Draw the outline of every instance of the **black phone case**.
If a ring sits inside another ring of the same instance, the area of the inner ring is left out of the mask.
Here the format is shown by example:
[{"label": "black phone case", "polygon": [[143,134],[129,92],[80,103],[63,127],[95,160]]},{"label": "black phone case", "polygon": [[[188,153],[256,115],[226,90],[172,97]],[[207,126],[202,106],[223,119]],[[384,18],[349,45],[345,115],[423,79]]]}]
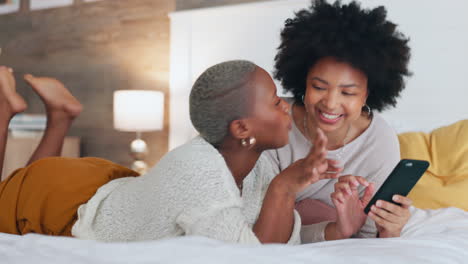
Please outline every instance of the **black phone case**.
[{"label": "black phone case", "polygon": [[367,215],[370,210],[371,206],[375,204],[378,200],[382,200],[394,203],[395,204],[392,200],[393,195],[398,194],[406,197],[411,190],[427,169],[429,166],[429,161],[420,160],[402,159],[393,170],[389,176],[382,185],[365,208],[364,211]]}]

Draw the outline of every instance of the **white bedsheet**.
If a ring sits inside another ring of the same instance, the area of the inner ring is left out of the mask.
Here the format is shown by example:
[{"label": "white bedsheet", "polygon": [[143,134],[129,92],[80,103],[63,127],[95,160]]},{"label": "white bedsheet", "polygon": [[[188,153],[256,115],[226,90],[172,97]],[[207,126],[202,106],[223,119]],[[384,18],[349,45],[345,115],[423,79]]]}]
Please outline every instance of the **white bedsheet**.
[{"label": "white bedsheet", "polygon": [[0,263],[63,263],[67,264],[80,263],[234,263],[364,263],[385,263],[468,263],[468,212],[453,208],[428,211],[414,209],[412,217],[404,231],[401,238],[381,239],[352,239],[311,244],[298,246],[276,245],[250,246],[228,244],[201,237],[186,237],[157,241],[108,244],[71,238],[53,237],[32,234],[24,236],[17,236],[5,234],[0,234]]}]

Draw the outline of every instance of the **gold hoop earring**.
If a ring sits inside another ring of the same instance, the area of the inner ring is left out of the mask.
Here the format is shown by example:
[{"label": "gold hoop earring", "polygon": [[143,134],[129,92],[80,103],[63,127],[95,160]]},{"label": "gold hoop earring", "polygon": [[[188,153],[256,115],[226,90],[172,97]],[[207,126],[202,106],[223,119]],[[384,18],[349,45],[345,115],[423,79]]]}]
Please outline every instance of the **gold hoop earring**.
[{"label": "gold hoop earring", "polygon": [[244,147],[249,147],[249,148],[253,146],[256,142],[256,139],[254,137],[250,137],[246,139],[245,138],[241,139],[241,145]]}]

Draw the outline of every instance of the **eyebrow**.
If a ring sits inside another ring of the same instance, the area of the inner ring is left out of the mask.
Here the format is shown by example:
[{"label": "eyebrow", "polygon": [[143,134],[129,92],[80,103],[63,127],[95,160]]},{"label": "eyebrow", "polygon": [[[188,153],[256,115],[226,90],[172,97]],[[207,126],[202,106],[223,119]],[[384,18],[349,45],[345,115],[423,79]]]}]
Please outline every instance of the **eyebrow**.
[{"label": "eyebrow", "polygon": [[[343,85],[339,85],[339,87],[346,88],[359,87],[359,85],[355,84],[341,84]],[[319,78],[320,77],[313,77],[312,80],[316,80],[324,84],[329,85],[329,83],[328,82],[324,80]]]}]

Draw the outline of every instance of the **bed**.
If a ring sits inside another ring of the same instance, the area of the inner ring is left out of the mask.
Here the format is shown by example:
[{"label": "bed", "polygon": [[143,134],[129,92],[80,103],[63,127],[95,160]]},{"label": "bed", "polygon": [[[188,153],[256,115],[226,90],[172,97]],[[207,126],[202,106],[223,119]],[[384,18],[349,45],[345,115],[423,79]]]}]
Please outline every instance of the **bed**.
[{"label": "bed", "polygon": [[429,160],[432,164],[410,194],[416,206],[423,209],[411,208],[412,216],[399,238],[377,239],[350,239],[293,246],[276,244],[259,246],[230,244],[202,237],[182,237],[164,240],[126,243],[105,243],[69,238],[30,234],[23,236],[0,234],[0,263],[179,263],[364,263],[468,263],[468,196],[466,192],[468,186],[468,120],[462,120],[451,125],[439,128],[429,133],[415,132],[399,134],[399,137],[403,158],[416,158]]},{"label": "bed", "polygon": [[[417,185],[411,197],[420,209],[412,208],[412,217],[403,231],[402,237],[387,239],[352,239],[294,246],[280,245],[253,246],[229,244],[201,237],[184,237],[158,241],[123,243],[104,243],[68,238],[31,234],[23,236],[0,234],[0,263],[216,263],[431,263],[468,263],[468,211],[468,194],[468,144],[468,119],[447,128],[442,128],[436,133],[406,133],[400,135],[402,158],[420,158],[431,159],[431,164],[446,164],[447,168],[432,166],[424,177],[423,184]],[[307,0],[276,1],[238,6],[233,9],[223,8],[206,11],[182,12],[171,16],[171,122],[170,149],[174,148],[186,141],[194,135],[188,116],[188,95],[191,84],[201,69],[222,59],[240,58],[251,59],[271,72],[274,49],[263,49],[266,53],[259,52],[239,53],[241,51],[215,51],[228,57],[207,58],[207,53],[196,49],[197,46],[212,50],[212,46],[197,41],[193,36],[201,35],[198,40],[210,32],[188,31],[204,21],[198,28],[217,25],[210,20],[230,16],[249,15],[250,8],[262,8],[265,20],[260,19],[256,25],[260,27],[270,23],[269,18],[279,22],[277,15],[288,17],[292,11],[307,5]],[[414,88],[424,88],[428,97],[439,93],[437,82],[433,90],[425,84],[423,77],[420,83],[410,81],[409,86],[413,88],[413,95],[407,93],[399,112],[387,113],[387,118],[399,132],[418,129],[425,131],[468,117],[465,104],[466,92],[460,85],[456,86],[444,85],[455,89],[451,101],[447,100],[449,107],[434,107],[434,102],[422,103],[418,101],[421,92]],[[246,31],[233,29],[224,40],[237,44],[234,34]],[[398,5],[408,5],[408,1],[395,1],[396,5],[393,10],[407,10]],[[417,53],[418,65],[430,65]],[[263,44],[277,41],[263,34]],[[272,28],[266,33],[278,34],[278,28]],[[422,76],[431,76],[423,70],[415,72]],[[211,44],[217,47],[226,47],[215,42],[211,37]],[[433,143],[446,139],[452,140],[444,143]],[[416,107],[420,112],[407,112]],[[452,74],[462,78],[467,74]],[[462,39],[460,47],[468,40]],[[464,83],[454,78],[455,83]],[[431,44],[420,39],[420,43]],[[434,35],[432,29],[427,35]],[[250,37],[257,35],[250,31]],[[433,149],[438,144],[443,147]],[[460,7],[451,10],[464,10]],[[454,154],[455,147],[460,150]],[[430,52],[429,48],[421,50]],[[207,60],[200,61],[201,56]],[[458,2],[465,7],[466,3]],[[250,55],[259,56],[253,59]],[[451,16],[455,18],[464,16]]]},{"label": "bed", "polygon": [[468,213],[460,209],[452,208],[433,210],[421,210],[413,208],[413,216],[403,232],[403,236],[399,238],[381,239],[352,239],[294,246],[276,244],[260,246],[236,245],[221,242],[201,237],[186,237],[157,241],[122,243],[104,243],[68,238],[30,234],[23,237],[5,234],[0,234],[0,263],[65,263],[69,264],[80,263],[232,263],[375,263],[410,263],[415,264],[446,263],[467,263],[468,257]]}]

